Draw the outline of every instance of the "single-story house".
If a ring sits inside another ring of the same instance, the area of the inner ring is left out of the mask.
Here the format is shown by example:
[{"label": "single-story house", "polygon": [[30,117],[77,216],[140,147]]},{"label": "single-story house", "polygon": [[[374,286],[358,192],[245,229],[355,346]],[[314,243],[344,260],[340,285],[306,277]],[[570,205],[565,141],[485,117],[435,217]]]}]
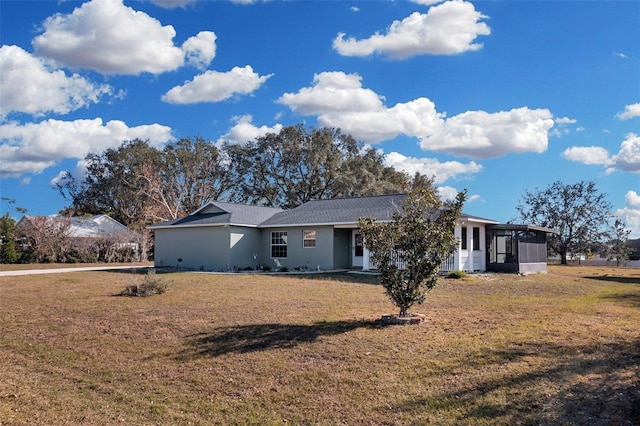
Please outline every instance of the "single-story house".
[{"label": "single-story house", "polygon": [[[149,226],[155,233],[155,245],[154,254],[156,267],[177,267],[206,271],[225,271],[253,268],[282,266],[291,270],[376,269],[369,261],[369,254],[358,228],[358,220],[366,216],[381,222],[391,220],[394,212],[400,211],[407,194],[377,196],[311,201],[290,210],[211,201],[186,217]],[[457,250],[443,266],[443,270],[533,272],[546,271],[546,234],[553,230],[527,225],[501,225],[496,221],[462,213],[455,230],[455,235],[460,242]]]}]

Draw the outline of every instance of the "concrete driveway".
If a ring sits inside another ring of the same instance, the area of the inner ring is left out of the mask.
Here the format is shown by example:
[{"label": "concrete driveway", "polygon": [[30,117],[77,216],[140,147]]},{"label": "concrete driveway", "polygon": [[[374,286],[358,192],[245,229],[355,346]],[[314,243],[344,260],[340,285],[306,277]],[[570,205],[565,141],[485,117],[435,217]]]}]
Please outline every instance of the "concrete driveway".
[{"label": "concrete driveway", "polygon": [[93,271],[115,270],[124,269],[141,269],[153,267],[152,264],[148,266],[112,266],[78,267],[47,269],[20,270],[12,271],[0,271],[0,277],[7,276],[13,276],[30,275],[41,274],[64,273],[70,272]]}]

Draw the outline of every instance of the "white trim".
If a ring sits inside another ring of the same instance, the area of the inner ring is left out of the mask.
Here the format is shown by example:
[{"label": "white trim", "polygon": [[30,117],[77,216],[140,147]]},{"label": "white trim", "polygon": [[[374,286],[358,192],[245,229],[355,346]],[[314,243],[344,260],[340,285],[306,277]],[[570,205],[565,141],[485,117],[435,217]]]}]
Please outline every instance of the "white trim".
[{"label": "white trim", "polygon": [[231,223],[210,223],[208,224],[187,224],[165,225],[151,225],[147,226],[147,229],[169,229],[184,228],[207,227],[227,227],[234,226],[238,227],[257,228],[263,228],[258,225],[253,224]]}]

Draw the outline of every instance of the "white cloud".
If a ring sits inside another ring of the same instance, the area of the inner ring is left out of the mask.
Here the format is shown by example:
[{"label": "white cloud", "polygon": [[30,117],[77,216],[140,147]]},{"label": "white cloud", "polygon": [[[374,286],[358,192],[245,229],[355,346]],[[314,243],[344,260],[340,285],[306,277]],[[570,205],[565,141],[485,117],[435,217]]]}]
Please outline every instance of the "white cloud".
[{"label": "white cloud", "polygon": [[228,72],[207,71],[181,86],[177,86],[169,90],[162,98],[163,101],[175,104],[189,104],[201,102],[219,102],[230,98],[235,94],[250,94],[261,86],[272,74],[261,76],[254,72],[251,66],[235,67]]},{"label": "white cloud", "polygon": [[465,175],[473,173],[477,173],[482,170],[482,166],[472,161],[466,164],[456,161],[439,162],[437,159],[408,157],[395,151],[385,155],[385,164],[394,168],[399,171],[403,171],[411,176],[418,172],[422,175],[429,177],[433,177],[436,184],[442,183],[459,175]]},{"label": "white cloud", "polygon": [[510,153],[545,152],[548,142],[548,133],[554,124],[551,112],[546,109],[530,109],[526,107],[493,113],[481,111],[469,111],[447,119],[446,114],[438,112],[434,103],[429,99],[423,97],[388,108],[382,104],[383,97],[368,89],[362,88],[360,75],[337,72],[317,74],[314,78],[314,86],[300,89],[297,93],[286,93],[278,101],[288,106],[295,112],[308,115],[318,115],[318,123],[323,126],[340,128],[357,139],[370,143],[376,143],[403,135],[419,138],[422,149],[481,159],[500,156]]},{"label": "white cloud", "polygon": [[618,153],[610,156],[608,151],[604,148],[600,147],[571,147],[565,150],[562,155],[569,160],[583,163],[589,165],[603,165],[607,166],[607,174],[616,170],[620,170],[635,173],[640,173],[640,136],[633,133],[629,133],[621,144],[620,149]]},{"label": "white cloud", "polygon": [[105,125],[100,118],[90,120],[62,121],[51,119],[37,123],[20,124],[13,122],[0,125],[0,156],[3,160],[0,166],[0,177],[17,177],[23,174],[36,174],[64,159],[69,158],[83,159],[89,152],[100,152],[110,147],[116,147],[121,145],[123,141],[137,139],[147,140],[153,145],[159,145],[172,139],[170,127],[154,124],[129,127],[123,122],[115,120],[108,121]]},{"label": "white cloud", "polygon": [[450,1],[431,7],[426,14],[415,12],[401,21],[393,21],[386,34],[377,33],[366,39],[358,40],[352,37],[345,39],[345,33],[339,33],[333,42],[333,47],[340,54],[346,56],[368,56],[378,52],[392,59],[405,59],[413,56],[426,54],[437,55],[451,55],[482,49],[482,44],[472,42],[480,35],[488,35],[492,32],[485,23],[479,21],[488,17],[475,10],[474,4],[464,1]]},{"label": "white cloud", "polygon": [[252,124],[253,117],[250,115],[246,115],[239,117],[235,117],[236,124],[224,135],[218,140],[218,144],[226,141],[234,143],[242,143],[253,140],[259,137],[261,137],[269,133],[279,134],[283,127],[281,124],[277,124],[272,127],[264,126],[258,127]]},{"label": "white cloud", "polygon": [[[436,187],[439,195],[443,201],[454,201],[459,191],[456,188],[448,186]],[[467,199],[466,202],[467,204],[474,201],[481,200],[481,196],[476,194],[472,195],[467,195]]]},{"label": "white cloud", "polygon": [[615,168],[626,171],[636,173],[640,173],[640,136],[633,133],[627,135],[625,140],[621,143],[620,150],[617,154],[612,157],[612,161]]},{"label": "white cloud", "polygon": [[560,125],[569,124],[574,124],[578,121],[576,119],[572,119],[568,117],[563,117],[561,118],[556,118],[554,121],[555,123]]},{"label": "white cloud", "polygon": [[314,75],[313,86],[300,89],[297,93],[286,93],[279,98],[277,102],[287,105],[295,112],[306,115],[348,112],[382,110],[383,106],[380,97],[372,90],[362,88],[361,77],[357,74],[348,74],[341,72],[325,72]]},{"label": "white cloud", "polygon": [[[45,32],[32,40],[37,54],[71,66],[95,70],[104,74],[122,74],[137,75],[143,72],[156,74],[177,69],[185,63],[184,51],[180,48],[174,45],[172,41],[176,34],[174,29],[171,25],[164,26],[156,19],[144,13],[123,5],[122,0],[92,0],[75,9],[71,14],[56,14],[46,19],[43,25]],[[200,64],[204,58],[211,54],[211,48],[203,48],[205,40],[196,36],[199,40],[198,47],[202,49],[196,62]],[[188,60],[193,60],[193,42],[186,45]]]},{"label": "white cloud", "polygon": [[100,97],[112,94],[112,88],[108,85],[95,85],[86,79],[76,74],[68,76],[64,71],[51,69],[44,60],[34,57],[20,47],[11,45],[0,46],[0,93],[2,93],[2,102],[0,102],[0,118],[12,112],[20,112],[38,116],[49,112],[64,114],[99,101]]},{"label": "white cloud", "polygon": [[625,120],[630,119],[636,117],[640,117],[640,103],[636,103],[634,104],[626,105],[624,111],[620,113],[617,114],[617,117],[621,120]]},{"label": "white cloud", "polygon": [[566,149],[562,154],[563,157],[571,161],[580,162],[589,165],[606,165],[610,163],[609,154],[605,148],[593,146],[587,147],[574,146]]},{"label": "white cloud", "polygon": [[640,195],[636,191],[630,190],[625,194],[625,202],[626,204],[624,208],[616,210],[615,214],[619,219],[625,223],[627,229],[631,230],[630,238],[636,238],[640,237]]},{"label": "white cloud", "polygon": [[470,158],[483,159],[503,156],[512,153],[536,152],[541,153],[547,149],[548,141],[548,133],[553,125],[552,113],[546,109],[538,109],[532,110],[526,107],[521,107],[510,110],[493,113],[482,111],[469,111],[447,119],[441,127],[435,130],[433,134],[423,137],[420,144],[423,149],[450,153]]},{"label": "white cloud", "polygon": [[456,188],[448,186],[442,186],[437,188],[438,193],[442,200],[447,201],[449,201],[454,200],[458,193],[458,191]]},{"label": "white cloud", "polygon": [[201,31],[195,36],[188,39],[183,43],[182,48],[185,58],[186,63],[200,69],[205,69],[211,62],[215,56],[216,50],[216,33],[209,31]]}]

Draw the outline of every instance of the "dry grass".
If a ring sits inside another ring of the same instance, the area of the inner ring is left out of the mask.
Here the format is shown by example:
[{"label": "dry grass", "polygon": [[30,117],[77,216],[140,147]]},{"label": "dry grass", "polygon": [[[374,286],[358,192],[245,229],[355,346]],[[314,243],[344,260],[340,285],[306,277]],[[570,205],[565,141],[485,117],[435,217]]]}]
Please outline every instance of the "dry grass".
[{"label": "dry grass", "polygon": [[462,280],[444,280],[415,311],[428,314],[426,325],[381,327],[375,320],[382,314],[395,311],[379,286],[370,284],[371,277],[350,275],[301,277],[247,275],[169,274],[173,284],[167,293],[146,298],[112,297],[132,283],[132,275],[118,272],[90,272],[0,278],[0,424],[38,425],[97,424],[373,424],[591,424],[640,425],[640,270],[578,267],[551,267],[550,274],[521,277],[510,275],[481,275]]}]

